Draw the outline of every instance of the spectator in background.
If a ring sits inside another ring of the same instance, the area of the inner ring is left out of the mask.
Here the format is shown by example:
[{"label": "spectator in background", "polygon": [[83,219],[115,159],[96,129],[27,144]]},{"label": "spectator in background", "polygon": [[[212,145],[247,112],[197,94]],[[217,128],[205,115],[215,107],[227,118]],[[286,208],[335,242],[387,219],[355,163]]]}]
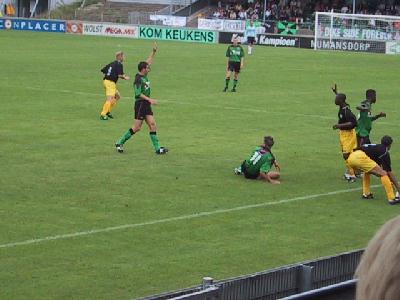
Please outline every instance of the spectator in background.
[{"label": "spectator in background", "polygon": [[234,20],[237,18],[236,12],[233,10],[232,9],[229,13],[229,19]]},{"label": "spectator in background", "polygon": [[242,7],[241,10],[240,10],[238,15],[239,19],[244,20],[248,17],[247,16],[246,12]]},{"label": "spectator in background", "polygon": [[349,11],[349,9],[347,5],[345,5],[347,4],[343,5],[341,9],[341,13],[348,13]]},{"label": "spectator in background", "polygon": [[377,299],[394,300],[399,299],[400,291],[400,229],[400,217],[399,216],[390,220],[384,224],[370,241],[363,255],[356,271],[355,276],[358,280],[356,291],[356,300],[373,300]]},{"label": "spectator in background", "polygon": [[218,10],[214,12],[212,16],[215,18],[220,18],[221,16],[221,14],[219,10]]},{"label": "spectator in background", "polygon": [[271,10],[269,6],[265,11],[265,19],[269,19],[271,15],[272,11],[271,13]]},{"label": "spectator in background", "polygon": [[245,31],[247,39],[248,47],[248,54],[250,55],[252,54],[253,46],[255,42],[256,36],[256,27],[253,20],[251,19],[249,24],[246,27],[246,31]]}]

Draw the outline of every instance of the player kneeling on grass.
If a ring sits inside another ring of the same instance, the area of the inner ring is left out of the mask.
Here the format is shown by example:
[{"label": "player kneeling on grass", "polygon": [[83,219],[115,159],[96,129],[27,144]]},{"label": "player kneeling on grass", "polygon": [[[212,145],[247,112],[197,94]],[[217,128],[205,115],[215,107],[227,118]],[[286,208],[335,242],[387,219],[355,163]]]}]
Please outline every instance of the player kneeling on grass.
[{"label": "player kneeling on grass", "polygon": [[[363,145],[350,154],[346,162],[353,168],[365,172],[363,178],[363,192],[362,199],[372,199],[373,195],[370,191],[370,174],[373,174],[381,178],[382,185],[384,186],[389,204],[393,205],[400,203],[400,199],[399,195],[400,187],[398,182],[391,168],[391,161],[389,151],[393,141],[390,136],[384,136],[381,140],[381,144],[367,144]],[[397,195],[395,195],[392,184],[397,188]]]},{"label": "player kneeling on grass", "polygon": [[[274,139],[270,136],[265,136],[264,139],[264,143],[256,148],[252,153],[250,157],[244,161],[243,161],[242,165],[234,170],[235,174],[239,175],[244,174],[245,178],[250,179],[259,179],[274,184],[280,184],[279,177],[280,179],[280,167],[271,151],[272,146],[274,145]],[[274,164],[276,171],[271,171],[271,168]]]}]

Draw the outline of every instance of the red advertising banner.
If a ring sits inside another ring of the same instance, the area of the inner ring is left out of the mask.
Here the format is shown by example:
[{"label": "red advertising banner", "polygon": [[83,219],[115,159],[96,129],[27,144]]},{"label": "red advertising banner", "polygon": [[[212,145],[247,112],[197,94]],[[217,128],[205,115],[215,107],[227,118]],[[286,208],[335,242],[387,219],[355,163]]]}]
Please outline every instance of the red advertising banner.
[{"label": "red advertising banner", "polygon": [[66,31],[67,33],[76,34],[82,34],[83,32],[83,26],[82,22],[76,21],[67,21],[67,26]]}]

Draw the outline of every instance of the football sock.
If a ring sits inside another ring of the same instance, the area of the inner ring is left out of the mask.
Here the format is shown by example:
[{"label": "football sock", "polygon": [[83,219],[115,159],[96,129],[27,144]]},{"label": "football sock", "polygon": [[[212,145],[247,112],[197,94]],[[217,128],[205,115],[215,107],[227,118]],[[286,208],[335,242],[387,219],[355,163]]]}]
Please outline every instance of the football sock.
[{"label": "football sock", "polygon": [[346,159],[345,163],[348,171],[348,175],[353,176],[355,176],[355,173],[354,169],[350,167]]},{"label": "football sock", "polygon": [[112,112],[111,111],[117,103],[117,101],[112,101],[114,102],[110,102],[110,107],[108,112]]},{"label": "football sock", "polygon": [[368,173],[364,173],[363,180],[363,194],[365,195],[369,195],[371,193],[370,188],[370,174]]},{"label": "football sock", "polygon": [[134,135],[134,132],[132,128],[130,128],[120,139],[117,143],[118,144],[122,145],[129,139]]},{"label": "football sock", "polygon": [[235,89],[237,85],[238,80],[234,79],[233,89]]},{"label": "football sock", "polygon": [[225,81],[225,87],[228,88],[230,80],[230,79],[228,76]]},{"label": "football sock", "polygon": [[106,114],[110,111],[111,107],[111,102],[107,100],[106,100],[103,106],[101,114],[102,116],[106,116]]},{"label": "football sock", "polygon": [[388,176],[386,175],[387,176],[382,176],[381,179],[382,185],[384,186],[387,196],[388,200],[391,200],[395,198],[395,196],[391,182]]},{"label": "football sock", "polygon": [[155,150],[158,151],[160,148],[159,141],[157,135],[157,133],[155,132],[150,132],[150,135],[151,141]]}]

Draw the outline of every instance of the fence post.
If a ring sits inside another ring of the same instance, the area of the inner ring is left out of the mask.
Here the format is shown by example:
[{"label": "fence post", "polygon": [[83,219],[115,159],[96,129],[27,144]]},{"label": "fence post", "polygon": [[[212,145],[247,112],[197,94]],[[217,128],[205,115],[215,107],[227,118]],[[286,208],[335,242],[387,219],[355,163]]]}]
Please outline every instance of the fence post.
[{"label": "fence post", "polygon": [[313,280],[312,277],[312,273],[313,267],[311,266],[304,265],[300,265],[298,279],[298,286],[300,294],[302,292],[308,291],[312,289],[312,284]]},{"label": "fence post", "polygon": [[214,279],[211,277],[203,277],[202,286],[202,288],[203,290],[209,288],[213,286]]}]

